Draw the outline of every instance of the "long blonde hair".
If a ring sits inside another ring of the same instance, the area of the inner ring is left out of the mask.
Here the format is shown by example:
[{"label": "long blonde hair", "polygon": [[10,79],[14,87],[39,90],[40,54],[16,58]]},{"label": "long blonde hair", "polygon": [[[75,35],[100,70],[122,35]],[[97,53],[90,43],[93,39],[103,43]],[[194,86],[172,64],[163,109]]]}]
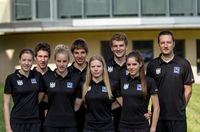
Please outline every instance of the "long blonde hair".
[{"label": "long blonde hair", "polygon": [[103,66],[103,80],[105,84],[108,94],[109,99],[113,98],[112,97],[112,93],[110,83],[108,74],[107,69],[107,68],[104,58],[100,55],[94,55],[89,59],[89,63],[87,69],[86,78],[85,82],[83,86],[83,90],[82,97],[84,101],[85,99],[85,97],[87,93],[89,86],[90,82],[92,79],[91,71],[90,69],[91,63],[93,60],[97,60],[101,62]]}]

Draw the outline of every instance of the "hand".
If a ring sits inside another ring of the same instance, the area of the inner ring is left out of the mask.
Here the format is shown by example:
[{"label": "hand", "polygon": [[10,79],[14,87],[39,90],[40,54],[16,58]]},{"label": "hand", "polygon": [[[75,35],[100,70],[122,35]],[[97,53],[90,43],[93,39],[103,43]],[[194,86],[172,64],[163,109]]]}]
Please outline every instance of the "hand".
[{"label": "hand", "polygon": [[147,114],[146,112],[144,115],[144,117],[148,120],[151,118],[152,114],[149,110]]},{"label": "hand", "polygon": [[156,132],[156,128],[151,127],[150,130],[150,132]]}]

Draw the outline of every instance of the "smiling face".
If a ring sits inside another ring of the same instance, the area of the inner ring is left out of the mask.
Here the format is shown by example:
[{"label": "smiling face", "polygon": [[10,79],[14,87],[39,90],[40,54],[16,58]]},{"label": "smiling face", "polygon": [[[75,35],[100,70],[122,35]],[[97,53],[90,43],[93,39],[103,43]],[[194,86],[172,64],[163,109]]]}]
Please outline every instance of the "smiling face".
[{"label": "smiling face", "polygon": [[29,53],[23,53],[20,58],[19,61],[20,67],[21,65],[21,71],[22,69],[25,73],[26,72],[30,71],[31,68],[33,63],[33,55]]},{"label": "smiling face", "polygon": [[77,64],[79,65],[83,65],[86,61],[86,57],[87,53],[86,53],[85,49],[74,49],[73,54],[74,59]]},{"label": "smiling face", "polygon": [[159,46],[160,50],[163,55],[169,55],[173,54],[173,52],[175,45],[171,35],[161,35],[159,38]]},{"label": "smiling face", "polygon": [[134,77],[139,75],[139,71],[141,66],[139,62],[135,60],[137,59],[134,57],[129,57],[127,60],[126,64],[127,66],[128,71],[131,77],[132,75]]},{"label": "smiling face", "polygon": [[114,40],[112,41],[112,45],[111,49],[113,53],[116,58],[121,58],[125,56],[126,54],[127,46],[124,41],[118,41]]},{"label": "smiling face", "polygon": [[93,60],[92,62],[91,60],[90,69],[92,77],[97,78],[104,76],[103,75],[103,66],[102,62],[101,62],[98,60]]},{"label": "smiling face", "polygon": [[67,68],[69,62],[68,57],[65,53],[58,53],[55,57],[55,62],[57,69],[60,73],[64,73]]},{"label": "smiling face", "polygon": [[39,50],[37,53],[37,56],[35,58],[36,63],[39,68],[43,70],[44,69],[46,69],[48,64],[49,56],[48,52],[43,50]]}]

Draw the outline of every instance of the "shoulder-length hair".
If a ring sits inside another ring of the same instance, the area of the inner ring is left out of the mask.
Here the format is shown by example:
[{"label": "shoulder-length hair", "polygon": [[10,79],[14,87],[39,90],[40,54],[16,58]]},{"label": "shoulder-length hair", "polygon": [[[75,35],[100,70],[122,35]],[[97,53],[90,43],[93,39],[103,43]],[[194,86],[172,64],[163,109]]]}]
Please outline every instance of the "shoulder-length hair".
[{"label": "shoulder-length hair", "polygon": [[102,73],[103,80],[105,84],[108,94],[109,99],[113,98],[112,97],[112,93],[110,83],[108,74],[107,69],[107,68],[104,58],[100,55],[93,55],[89,60],[88,66],[87,68],[86,79],[83,86],[83,90],[82,97],[84,101],[85,99],[85,97],[87,93],[90,83],[92,79],[92,76],[90,68],[91,66],[91,62],[95,60],[97,60],[101,62],[103,66],[103,75]]}]

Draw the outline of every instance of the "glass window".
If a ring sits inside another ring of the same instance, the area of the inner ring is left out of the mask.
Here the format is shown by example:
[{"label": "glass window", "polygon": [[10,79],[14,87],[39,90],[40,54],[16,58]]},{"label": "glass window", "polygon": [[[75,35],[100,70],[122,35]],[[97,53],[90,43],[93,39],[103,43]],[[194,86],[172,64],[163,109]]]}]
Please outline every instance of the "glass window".
[{"label": "glass window", "polygon": [[113,54],[110,47],[110,42],[108,41],[102,41],[100,42],[101,46],[101,53],[105,60],[106,61],[112,58],[113,56]]},{"label": "glass window", "polygon": [[193,10],[194,0],[170,0],[170,7],[169,5],[170,9],[170,15],[175,16],[192,16],[193,14]]},{"label": "glass window", "polygon": [[138,6],[138,0],[113,0],[113,15],[116,16],[138,16],[138,9],[139,11]]},{"label": "glass window", "polygon": [[151,60],[153,59],[153,40],[137,40],[135,41],[134,39],[133,44],[133,49],[136,50],[140,51],[141,54],[144,58],[145,63],[147,63]]},{"label": "glass window", "polygon": [[56,1],[58,2],[58,18],[78,18],[82,17],[82,0],[60,0]]},{"label": "glass window", "polygon": [[174,52],[177,56],[178,55],[182,57],[185,57],[185,41],[183,40],[175,40],[175,47]]},{"label": "glass window", "polygon": [[109,0],[85,0],[86,10],[85,8],[86,17],[109,17],[109,9],[110,7],[109,2],[110,4]]},{"label": "glass window", "polygon": [[196,46],[197,48],[196,47],[197,53],[197,73],[200,74],[200,40],[197,40]]},{"label": "glass window", "polygon": [[50,0],[36,0],[36,17],[39,18],[50,18]]},{"label": "glass window", "polygon": [[32,14],[31,11],[31,0],[14,0],[14,18],[17,20],[28,20],[32,19],[31,14]]},{"label": "glass window", "polygon": [[142,0],[142,11],[141,11],[143,16],[164,16],[166,13],[166,8],[167,10],[166,5],[166,0]]}]

